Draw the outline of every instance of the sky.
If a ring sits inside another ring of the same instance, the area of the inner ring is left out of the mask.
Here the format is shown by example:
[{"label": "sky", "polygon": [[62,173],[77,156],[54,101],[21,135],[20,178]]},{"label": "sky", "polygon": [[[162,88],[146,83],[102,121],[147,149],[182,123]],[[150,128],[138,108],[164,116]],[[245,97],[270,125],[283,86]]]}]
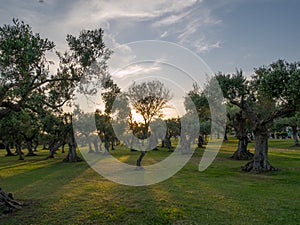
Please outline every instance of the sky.
[{"label": "sky", "polygon": [[59,51],[66,48],[65,38],[68,33],[76,35],[82,29],[91,29],[102,27],[105,33],[107,45],[112,48],[118,45],[133,41],[148,40],[160,40],[174,42],[191,50],[201,57],[214,72],[221,71],[227,73],[235,72],[236,68],[242,68],[246,73],[259,66],[268,64],[280,58],[290,61],[299,60],[300,46],[299,42],[300,38],[300,2],[296,0],[165,0],[154,1],[144,0],[118,0],[114,1],[102,0],[42,0],[25,0],[0,0],[0,25],[11,23],[12,18],[19,18],[27,23],[37,32],[55,42]]}]

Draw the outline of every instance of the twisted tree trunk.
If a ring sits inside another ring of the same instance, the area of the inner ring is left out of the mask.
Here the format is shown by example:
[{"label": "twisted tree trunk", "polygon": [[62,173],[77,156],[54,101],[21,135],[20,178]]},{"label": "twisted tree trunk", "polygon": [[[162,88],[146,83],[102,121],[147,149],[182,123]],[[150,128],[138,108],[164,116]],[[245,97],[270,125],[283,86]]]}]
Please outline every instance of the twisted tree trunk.
[{"label": "twisted tree trunk", "polygon": [[11,193],[7,193],[0,188],[0,215],[3,214],[9,213],[22,208],[22,203],[18,202],[14,200],[12,195]]},{"label": "twisted tree trunk", "polygon": [[247,151],[248,141],[248,137],[243,135],[244,136],[238,136],[238,148],[230,158],[237,160],[248,160],[253,158],[253,154],[248,150]]},{"label": "twisted tree trunk", "polygon": [[146,151],[140,151],[140,155],[138,159],[137,160],[136,164],[137,168],[136,167],[137,170],[142,169],[141,162],[145,155],[146,155]]},{"label": "twisted tree trunk", "polygon": [[272,171],[276,171],[277,169],[270,164],[268,160],[268,135],[267,128],[265,127],[260,127],[260,128],[254,131],[255,141],[255,151],[253,160],[242,167],[242,171],[259,173],[263,172]]},{"label": "twisted tree trunk", "polygon": [[26,156],[35,156],[38,155],[33,152],[32,140],[30,139],[26,139],[27,148],[28,152]]},{"label": "twisted tree trunk", "polygon": [[4,143],[7,154],[4,156],[15,156],[15,154],[11,152],[10,145],[11,144],[7,141],[4,142]]},{"label": "twisted tree trunk", "polygon": [[52,142],[50,146],[50,153],[48,157],[46,158],[54,158],[54,155],[58,149],[62,144],[62,141],[60,140],[56,140]]},{"label": "twisted tree trunk", "polygon": [[24,160],[23,153],[21,147],[21,143],[18,139],[16,142],[16,153],[18,154],[19,158],[19,160]]},{"label": "twisted tree trunk", "polygon": [[76,143],[75,138],[73,134],[72,132],[72,134],[69,141],[68,145],[69,147],[68,151],[68,155],[66,157],[63,161],[64,162],[80,162],[83,160],[77,155],[76,148]]}]

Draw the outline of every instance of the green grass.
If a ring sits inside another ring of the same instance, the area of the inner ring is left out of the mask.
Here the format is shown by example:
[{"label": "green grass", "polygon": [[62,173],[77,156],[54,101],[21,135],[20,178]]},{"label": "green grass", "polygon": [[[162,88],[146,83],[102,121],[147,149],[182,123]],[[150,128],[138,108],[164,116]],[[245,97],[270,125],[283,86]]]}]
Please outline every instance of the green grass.
[{"label": "green grass", "polygon": [[[278,167],[281,171],[257,175],[240,172],[240,167],[247,162],[230,160],[229,157],[236,148],[237,141],[232,139],[223,145],[217,157],[211,166],[205,172],[199,172],[197,168],[204,150],[197,149],[193,156],[184,168],[171,178],[158,184],[142,187],[133,187],[116,184],[104,178],[91,169],[85,162],[75,163],[61,163],[64,155],[59,152],[54,159],[44,160],[48,152],[39,150],[37,157],[26,157],[24,161],[18,161],[16,157],[4,157],[4,151],[0,150],[0,187],[7,191],[12,192],[17,200],[24,201],[27,205],[22,210],[6,216],[0,219],[0,224],[121,224],[300,224],[300,148],[292,147],[292,140],[270,140],[270,161],[272,165]],[[128,163],[134,164],[139,152],[131,152],[121,147],[112,154]],[[143,162],[144,165],[152,164],[168,156],[167,149],[147,153]],[[253,151],[253,142],[248,148]]]}]

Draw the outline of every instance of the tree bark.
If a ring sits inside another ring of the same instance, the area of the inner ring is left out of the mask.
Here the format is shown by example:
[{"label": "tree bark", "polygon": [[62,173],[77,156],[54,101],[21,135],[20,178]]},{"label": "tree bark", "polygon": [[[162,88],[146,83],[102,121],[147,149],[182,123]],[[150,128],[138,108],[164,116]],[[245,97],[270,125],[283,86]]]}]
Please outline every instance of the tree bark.
[{"label": "tree bark", "polygon": [[110,143],[108,135],[105,136],[104,145],[105,149],[105,153],[106,155],[109,151]]},{"label": "tree bark", "polygon": [[44,141],[43,140],[43,144],[41,145],[43,145],[42,149],[44,150],[48,150],[50,148],[48,146],[50,145]]},{"label": "tree bark", "polygon": [[253,158],[253,154],[248,150],[247,149],[248,143],[248,139],[247,134],[246,136],[238,137],[238,148],[230,158],[231,158],[235,160],[248,160]]},{"label": "tree bark", "polygon": [[253,160],[242,167],[242,171],[260,173],[270,171],[276,171],[277,169],[270,164],[268,160],[268,135],[267,128],[265,127],[261,127],[254,131],[255,141],[255,151]]},{"label": "tree bark", "polygon": [[65,153],[65,144],[67,143],[63,142],[61,147],[62,151],[62,153]]},{"label": "tree bark", "polygon": [[93,143],[95,150],[96,153],[99,153],[99,150],[97,138],[94,138]]},{"label": "tree bark", "polygon": [[24,160],[23,153],[21,149],[21,143],[17,142],[16,145],[16,151],[19,156],[19,160]]},{"label": "tree bark", "polygon": [[52,143],[50,147],[50,155],[46,158],[54,158],[54,155],[58,149],[62,144],[62,142],[60,141],[56,141]]},{"label": "tree bark", "polygon": [[169,153],[170,152],[173,152],[170,138],[168,135],[167,138],[166,136],[164,140],[163,141],[165,149],[166,148],[168,148]]},{"label": "tree bark", "polygon": [[296,126],[292,126],[292,134],[293,132],[292,136],[293,134],[294,145],[296,146],[300,146],[298,137],[297,126],[295,127]]},{"label": "tree bark", "polygon": [[93,149],[92,148],[91,141],[88,135],[86,137],[88,143],[88,147],[89,149],[88,153],[94,153]]},{"label": "tree bark", "polygon": [[204,140],[202,135],[200,135],[198,136],[198,140],[197,144],[198,148],[205,148],[203,147],[204,143]]},{"label": "tree bark", "polygon": [[145,155],[146,155],[146,151],[141,151],[140,154],[139,158],[137,160],[136,164],[137,168],[135,169],[142,169],[141,162]]},{"label": "tree bark", "polygon": [[76,143],[75,138],[73,134],[73,131],[68,144],[69,149],[68,150],[68,154],[64,160],[62,161],[65,162],[81,162],[82,160],[81,158],[77,156],[76,147]]},{"label": "tree bark", "polygon": [[32,144],[32,140],[28,139],[26,141],[28,152],[26,156],[36,156],[36,155],[33,151]]},{"label": "tree bark", "polygon": [[3,214],[9,213],[22,208],[22,203],[18,202],[14,200],[12,195],[11,193],[7,193],[0,188],[0,215]]},{"label": "tree bark", "polygon": [[15,156],[15,154],[11,152],[10,145],[11,144],[7,141],[4,142],[4,143],[7,154],[4,156]]},{"label": "tree bark", "polygon": [[35,152],[39,151],[37,149],[39,144],[38,141],[39,140],[37,140],[33,142],[33,151]]}]

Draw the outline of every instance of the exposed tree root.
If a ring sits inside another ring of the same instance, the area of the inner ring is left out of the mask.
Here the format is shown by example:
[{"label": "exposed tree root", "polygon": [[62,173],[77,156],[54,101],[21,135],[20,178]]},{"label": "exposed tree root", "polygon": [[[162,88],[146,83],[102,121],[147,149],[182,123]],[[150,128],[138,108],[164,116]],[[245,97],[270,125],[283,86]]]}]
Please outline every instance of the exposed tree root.
[{"label": "exposed tree root", "polygon": [[249,160],[253,158],[254,154],[249,151],[250,150],[242,151],[237,150],[230,158],[234,159],[235,160]]},{"label": "exposed tree root", "polygon": [[241,167],[241,170],[245,172],[250,172],[259,173],[273,171],[278,171],[278,168],[273,167],[268,161],[265,165],[262,163],[255,163],[255,162],[253,159],[252,161],[248,163],[244,166]]},{"label": "exposed tree root", "polygon": [[0,188],[0,215],[10,213],[14,211],[19,210],[22,208],[22,203],[18,202],[14,200],[12,195],[11,193],[7,193]]}]

